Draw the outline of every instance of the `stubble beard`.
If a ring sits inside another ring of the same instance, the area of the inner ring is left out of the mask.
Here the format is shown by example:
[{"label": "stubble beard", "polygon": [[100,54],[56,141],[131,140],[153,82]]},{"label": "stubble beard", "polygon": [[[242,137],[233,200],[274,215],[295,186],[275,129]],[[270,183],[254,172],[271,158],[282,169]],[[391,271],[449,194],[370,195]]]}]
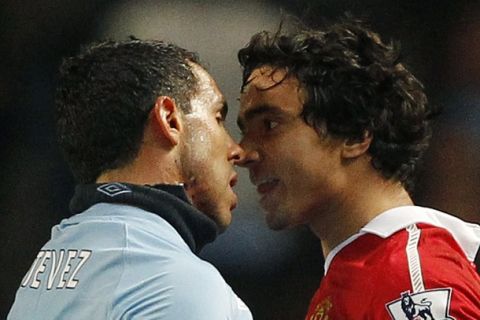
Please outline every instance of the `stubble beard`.
[{"label": "stubble beard", "polygon": [[184,144],[181,151],[180,162],[181,170],[186,191],[192,202],[193,206],[215,222],[222,232],[226,228],[219,219],[220,214],[221,215],[215,195],[209,186],[207,172],[212,169],[205,165],[209,161],[206,159],[200,158],[193,148],[190,145]]}]

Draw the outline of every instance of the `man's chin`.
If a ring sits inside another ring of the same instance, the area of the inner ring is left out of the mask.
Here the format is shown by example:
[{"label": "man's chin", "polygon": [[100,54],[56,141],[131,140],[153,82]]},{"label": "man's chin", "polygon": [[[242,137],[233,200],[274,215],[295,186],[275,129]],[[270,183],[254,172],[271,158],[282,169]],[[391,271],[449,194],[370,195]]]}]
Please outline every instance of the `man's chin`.
[{"label": "man's chin", "polygon": [[230,225],[232,221],[232,215],[229,209],[221,211],[214,213],[216,214],[210,217],[216,223],[219,233],[223,233]]},{"label": "man's chin", "polygon": [[216,222],[218,228],[218,232],[221,233],[225,232],[227,230],[231,223],[229,222],[231,221],[227,222],[223,221],[219,222],[216,221]]},{"label": "man's chin", "polygon": [[266,216],[265,215],[266,222],[268,226],[271,230],[278,231],[291,228],[293,225],[289,219],[287,219],[287,215],[282,214],[278,209],[273,211],[268,211],[264,209]]}]

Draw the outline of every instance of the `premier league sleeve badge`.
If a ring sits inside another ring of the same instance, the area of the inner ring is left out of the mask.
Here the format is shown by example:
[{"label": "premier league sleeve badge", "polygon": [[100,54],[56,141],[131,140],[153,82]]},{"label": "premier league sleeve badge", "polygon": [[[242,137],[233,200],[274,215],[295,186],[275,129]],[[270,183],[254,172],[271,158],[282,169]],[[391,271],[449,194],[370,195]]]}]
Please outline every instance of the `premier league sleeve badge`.
[{"label": "premier league sleeve badge", "polygon": [[449,312],[451,297],[451,288],[438,289],[426,290],[421,292],[411,293],[408,291],[401,293],[401,297],[387,304],[386,307],[392,320],[442,320],[451,319],[455,320],[455,318],[449,316]]}]

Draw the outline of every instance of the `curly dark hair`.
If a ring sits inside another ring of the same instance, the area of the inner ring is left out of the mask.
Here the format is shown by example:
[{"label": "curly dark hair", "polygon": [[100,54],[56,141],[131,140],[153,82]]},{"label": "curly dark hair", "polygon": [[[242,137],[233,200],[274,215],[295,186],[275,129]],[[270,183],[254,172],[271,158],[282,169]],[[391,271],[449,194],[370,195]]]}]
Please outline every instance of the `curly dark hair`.
[{"label": "curly dark hair", "polygon": [[296,22],[293,30],[283,31],[282,24],[276,33],[264,31],[254,35],[246,47],[239,51],[238,57],[243,70],[243,79],[242,92],[253,70],[264,65],[286,69],[287,75],[296,77],[307,92],[307,97],[302,114],[306,123],[316,128],[317,132],[350,139],[361,142],[367,133],[372,135],[373,139],[368,151],[372,158],[372,165],[388,179],[398,179],[409,191],[413,186],[413,172],[428,143],[431,133],[430,119],[438,112],[429,105],[422,85],[399,61],[399,44],[384,44],[378,35],[370,30],[360,21],[349,17],[319,30],[312,30]]},{"label": "curly dark hair", "polygon": [[133,38],[122,42],[108,41],[93,44],[85,48],[77,56],[65,59],[61,65],[56,95],[56,121],[60,145],[76,179],[81,183],[93,183],[104,171],[121,167],[129,163],[137,156],[143,136],[146,121],[157,97],[163,95],[172,97],[184,113],[190,112],[190,99],[197,89],[197,80],[192,72],[188,62],[198,63],[197,55],[175,45],[153,40],[146,41]]}]

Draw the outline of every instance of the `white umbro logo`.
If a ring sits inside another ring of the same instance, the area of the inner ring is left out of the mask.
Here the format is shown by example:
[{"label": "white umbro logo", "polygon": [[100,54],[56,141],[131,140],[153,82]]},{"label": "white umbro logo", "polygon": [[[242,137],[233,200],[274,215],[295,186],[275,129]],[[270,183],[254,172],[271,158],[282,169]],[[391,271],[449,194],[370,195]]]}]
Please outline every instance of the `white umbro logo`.
[{"label": "white umbro logo", "polygon": [[111,197],[117,196],[117,195],[125,193],[129,193],[132,192],[128,187],[120,183],[111,183],[107,184],[104,184],[98,187],[97,190]]}]

